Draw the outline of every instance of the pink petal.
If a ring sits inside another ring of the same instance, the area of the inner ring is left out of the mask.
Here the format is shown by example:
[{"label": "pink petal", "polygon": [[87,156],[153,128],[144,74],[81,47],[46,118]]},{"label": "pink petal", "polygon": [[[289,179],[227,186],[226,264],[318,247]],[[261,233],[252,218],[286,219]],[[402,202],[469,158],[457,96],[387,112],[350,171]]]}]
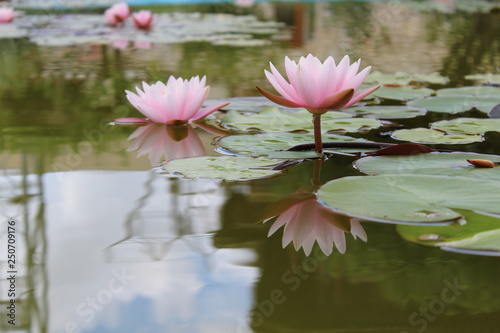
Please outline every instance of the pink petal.
[{"label": "pink petal", "polygon": [[196,121],[201,119],[218,110],[230,104],[231,103],[221,103],[214,105],[205,107],[205,108],[199,110],[190,120],[192,121]]},{"label": "pink petal", "polygon": [[361,100],[376,90],[380,87],[378,84],[377,86],[371,87],[355,93],[351,100],[343,107],[345,108],[349,107]]},{"label": "pink petal", "polygon": [[118,123],[151,123],[149,120],[141,118],[120,118],[113,120]]},{"label": "pink petal", "polygon": [[303,107],[303,106],[299,104],[279,96],[273,94],[263,89],[258,86],[256,86],[260,93],[273,102],[280,105],[293,108]]}]

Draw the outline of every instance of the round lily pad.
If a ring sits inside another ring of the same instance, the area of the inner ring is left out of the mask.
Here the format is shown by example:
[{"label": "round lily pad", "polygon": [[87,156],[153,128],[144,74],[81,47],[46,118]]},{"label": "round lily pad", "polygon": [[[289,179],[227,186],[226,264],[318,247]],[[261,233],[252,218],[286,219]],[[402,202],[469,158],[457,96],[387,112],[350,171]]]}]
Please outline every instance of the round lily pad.
[{"label": "round lily pad", "polygon": [[492,119],[488,118],[484,119],[478,118],[459,118],[451,120],[439,121],[432,124],[432,128],[450,133],[477,134],[483,134],[489,131],[500,131],[500,119]]},{"label": "round lily pad", "polygon": [[282,173],[280,170],[272,170],[270,167],[277,164],[277,162],[269,159],[246,157],[224,156],[203,156],[172,160],[163,165],[162,169],[166,172],[173,175],[182,175],[188,178],[210,178],[228,180],[248,180],[264,178],[278,175]]},{"label": "round lily pad", "polygon": [[209,99],[202,105],[206,106],[224,103],[231,103],[222,109],[228,111],[234,110],[244,112],[260,112],[263,108],[272,106],[289,112],[294,112],[298,109],[284,107],[276,104],[272,102],[268,99],[262,96],[258,96],[254,97],[239,97],[220,99]]},{"label": "round lily pad", "polygon": [[[302,130],[313,131],[312,115],[307,110],[301,109],[294,113],[285,112],[277,108],[271,107],[266,107],[256,114],[243,115],[235,111],[230,111],[222,120],[223,125],[245,131],[255,129],[265,132],[281,132]],[[342,112],[330,111],[322,115],[321,122],[323,133],[332,130],[344,130],[350,132],[355,132],[362,128],[377,128],[382,124],[379,120],[366,118],[352,118],[351,114]]]},{"label": "round lily pad", "polygon": [[389,99],[393,100],[406,101],[415,99],[425,97],[432,95],[434,91],[432,89],[426,88],[399,87],[388,87],[384,86],[373,92],[373,95],[385,99]]},{"label": "round lily pad", "polygon": [[[254,156],[271,158],[290,159],[312,158],[322,156],[314,151],[286,151],[291,147],[302,144],[313,143],[314,139],[313,134],[307,133],[298,133],[274,132],[272,133],[265,133],[253,135],[234,135],[225,137],[218,141],[217,145],[224,152],[234,153],[242,155]],[[367,142],[363,139],[357,139],[345,136],[330,134],[325,134],[322,136],[323,142]]]},{"label": "round lily pad", "polygon": [[461,95],[480,96],[485,96],[483,95],[491,96],[495,96],[500,97],[500,88],[496,87],[484,86],[469,86],[467,87],[451,88],[447,88],[439,90],[436,93],[437,96],[457,96]]},{"label": "round lily pad", "polygon": [[461,223],[455,223],[445,226],[421,226],[401,225],[397,226],[397,231],[405,240],[427,246],[436,246],[451,251],[462,252],[472,254],[500,256],[500,218],[496,217],[488,216],[472,211],[462,211],[458,210],[462,215]]},{"label": "round lily pad", "polygon": [[431,153],[403,156],[372,156],[361,158],[355,162],[356,168],[362,172],[369,175],[394,174],[421,174],[451,176],[457,176],[470,177],[475,179],[496,180],[500,181],[500,167],[488,168],[478,168],[469,163],[466,159],[480,159],[489,160],[495,162],[500,162],[500,156],[496,155],[457,152],[449,153],[442,153],[435,152]]},{"label": "round lily pad", "polygon": [[358,107],[353,107],[343,110],[344,112],[351,113],[355,115],[360,115],[382,119],[393,119],[412,118],[417,116],[424,115],[427,111],[426,109],[422,108],[403,106],[362,106]]},{"label": "round lily pad", "polygon": [[470,110],[474,108],[486,113],[490,112],[493,107],[498,104],[499,98],[500,97],[490,96],[457,95],[459,96],[439,96],[413,100],[407,103],[409,106],[426,108],[429,111],[453,114]]},{"label": "round lily pad", "polygon": [[393,223],[414,223],[443,222],[459,219],[462,215],[452,209],[461,209],[481,211],[496,213],[500,212],[500,181],[483,180],[464,177],[454,177],[430,175],[396,174],[370,176],[346,177],[330,181],[319,189],[318,196],[324,203],[336,211],[349,215],[370,220]]},{"label": "round lily pad", "polygon": [[475,142],[481,142],[483,138],[479,135],[471,135],[455,133],[451,134],[447,134],[443,132],[434,129],[420,128],[416,128],[412,129],[407,129],[397,130],[392,133],[392,138],[399,140],[408,141],[416,143],[423,143],[446,144],[465,144]]}]

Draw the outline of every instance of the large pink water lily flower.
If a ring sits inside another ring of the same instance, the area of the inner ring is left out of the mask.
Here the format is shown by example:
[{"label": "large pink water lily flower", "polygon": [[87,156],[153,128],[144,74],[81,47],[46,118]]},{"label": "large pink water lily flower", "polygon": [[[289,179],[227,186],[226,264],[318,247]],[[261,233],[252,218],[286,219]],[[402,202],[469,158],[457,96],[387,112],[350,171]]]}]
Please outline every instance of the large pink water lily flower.
[{"label": "large pink water lily flower", "polygon": [[124,21],[130,14],[130,9],[126,2],[121,2],[114,5],[108,9],[104,12],[104,15],[109,24],[110,25],[114,27],[115,26],[119,23]]},{"label": "large pink water lily flower", "polygon": [[272,85],[283,97],[275,95],[261,88],[257,87],[263,95],[275,103],[288,107],[305,108],[313,114],[322,114],[329,110],[346,108],[359,101],[380,87],[376,86],[359,91],[358,90],[371,69],[370,65],[358,73],[360,65],[360,59],[351,65],[349,56],[346,56],[336,65],[333,57],[328,57],[323,63],[316,57],[310,54],[306,58],[301,57],[298,64],[287,57],[285,59],[285,67],[289,82],[281,75],[271,62],[271,72],[265,70],[265,74]]},{"label": "large pink water lily flower", "polygon": [[9,7],[0,7],[0,23],[8,23],[10,22],[14,19],[15,15],[14,9]]},{"label": "large pink water lily flower", "polygon": [[132,18],[133,22],[137,29],[148,30],[151,28],[153,22],[154,16],[149,10],[142,10],[140,11],[132,14]]},{"label": "large pink water lily flower", "polygon": [[139,118],[124,118],[116,119],[115,122],[136,123],[157,123],[169,125],[183,125],[193,121],[199,120],[229,104],[230,103],[222,103],[201,108],[207,97],[209,92],[209,86],[205,86],[206,80],[205,76],[200,80],[199,76],[193,77],[188,81],[170,76],[166,84],[160,81],[151,85],[143,82],[143,90],[136,87],[137,94],[126,90],[126,96],[132,105],[148,118],[147,120]]}]

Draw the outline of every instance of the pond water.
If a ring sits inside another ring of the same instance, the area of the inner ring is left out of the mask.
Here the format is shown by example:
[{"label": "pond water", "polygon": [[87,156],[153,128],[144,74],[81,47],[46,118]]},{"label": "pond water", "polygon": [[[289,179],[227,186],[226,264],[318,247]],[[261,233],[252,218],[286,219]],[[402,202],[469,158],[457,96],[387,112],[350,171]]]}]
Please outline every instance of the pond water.
[{"label": "pond water", "polygon": [[[355,155],[335,155],[322,162],[307,160],[276,177],[247,181],[173,178],[155,169],[165,156],[219,155],[212,141],[225,133],[220,127],[206,131],[201,126],[188,129],[188,146],[178,145],[161,130],[109,125],[115,118],[141,115],[128,103],[124,92],[141,83],[176,77],[207,76],[211,99],[257,96],[256,84],[271,89],[264,74],[270,61],[282,70],[285,55],[295,59],[311,53],[324,60],[328,55],[340,60],[344,53],[381,73],[405,72],[401,76],[425,74],[421,84],[431,89],[482,84],[465,76],[500,72],[500,17],[494,3],[461,1],[391,2],[261,2],[245,8],[226,3],[182,6],[155,6],[149,8],[169,19],[164,32],[134,33],[127,26],[114,31],[99,21],[100,9],[83,9],[81,14],[29,9],[10,27],[1,29],[9,38],[0,39],[0,116],[1,314],[1,332],[342,332],[500,332],[499,261],[494,250],[472,254],[449,251],[408,241],[414,231],[422,242],[439,240],[435,233],[417,227],[365,221],[331,222],[351,224],[351,233],[338,228],[320,247],[316,244],[308,255],[290,245],[283,248],[283,227],[267,237],[273,221],[257,224],[267,206],[313,185],[348,176],[362,176],[353,166]],[[457,114],[429,112],[409,119],[386,119],[383,127],[346,133],[353,137],[382,142],[399,142],[387,133],[398,129],[423,127],[440,120],[458,118]],[[447,149],[500,155],[499,134],[490,130],[478,143],[430,146]],[[305,205],[302,212],[296,211],[296,237],[304,237],[304,229],[313,226],[317,207]],[[357,206],[368,205],[378,195],[349,198]],[[487,113],[475,110],[460,112],[460,117],[489,118]],[[14,237],[16,262],[11,268],[7,258]],[[376,97],[384,105],[401,105],[405,102]],[[12,298],[15,302],[15,325],[9,323],[11,311]],[[330,228],[316,228],[318,243]],[[479,217],[497,222],[497,215]],[[381,76],[391,84],[395,77]]]}]

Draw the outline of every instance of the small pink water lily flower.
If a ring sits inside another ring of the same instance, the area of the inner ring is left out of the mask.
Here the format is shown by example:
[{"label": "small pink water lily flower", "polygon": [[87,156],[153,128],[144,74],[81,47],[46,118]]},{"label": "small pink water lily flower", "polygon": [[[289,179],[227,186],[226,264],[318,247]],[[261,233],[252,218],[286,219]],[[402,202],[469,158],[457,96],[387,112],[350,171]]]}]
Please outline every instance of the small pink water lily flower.
[{"label": "small pink water lily flower", "polygon": [[148,30],[151,28],[154,17],[154,15],[148,10],[142,10],[138,12],[137,12],[132,15],[132,20],[137,29]]},{"label": "small pink water lily flower", "polygon": [[119,23],[123,22],[130,14],[130,9],[126,2],[121,2],[114,5],[108,9],[104,12],[104,15],[109,24],[110,25],[114,27],[115,26]]},{"label": "small pink water lily flower", "polygon": [[166,84],[160,81],[151,85],[143,82],[143,90],[136,87],[137,94],[126,90],[127,97],[131,104],[149,119],[148,120],[137,118],[124,118],[116,119],[115,122],[136,123],[157,123],[169,125],[183,125],[193,121],[199,120],[229,104],[230,103],[222,103],[201,108],[207,97],[209,92],[209,86],[205,85],[206,79],[205,75],[201,80],[198,76],[192,77],[189,81],[170,76]]},{"label": "small pink water lily flower", "polygon": [[8,23],[14,20],[15,14],[14,9],[9,7],[0,7],[0,23]]}]

